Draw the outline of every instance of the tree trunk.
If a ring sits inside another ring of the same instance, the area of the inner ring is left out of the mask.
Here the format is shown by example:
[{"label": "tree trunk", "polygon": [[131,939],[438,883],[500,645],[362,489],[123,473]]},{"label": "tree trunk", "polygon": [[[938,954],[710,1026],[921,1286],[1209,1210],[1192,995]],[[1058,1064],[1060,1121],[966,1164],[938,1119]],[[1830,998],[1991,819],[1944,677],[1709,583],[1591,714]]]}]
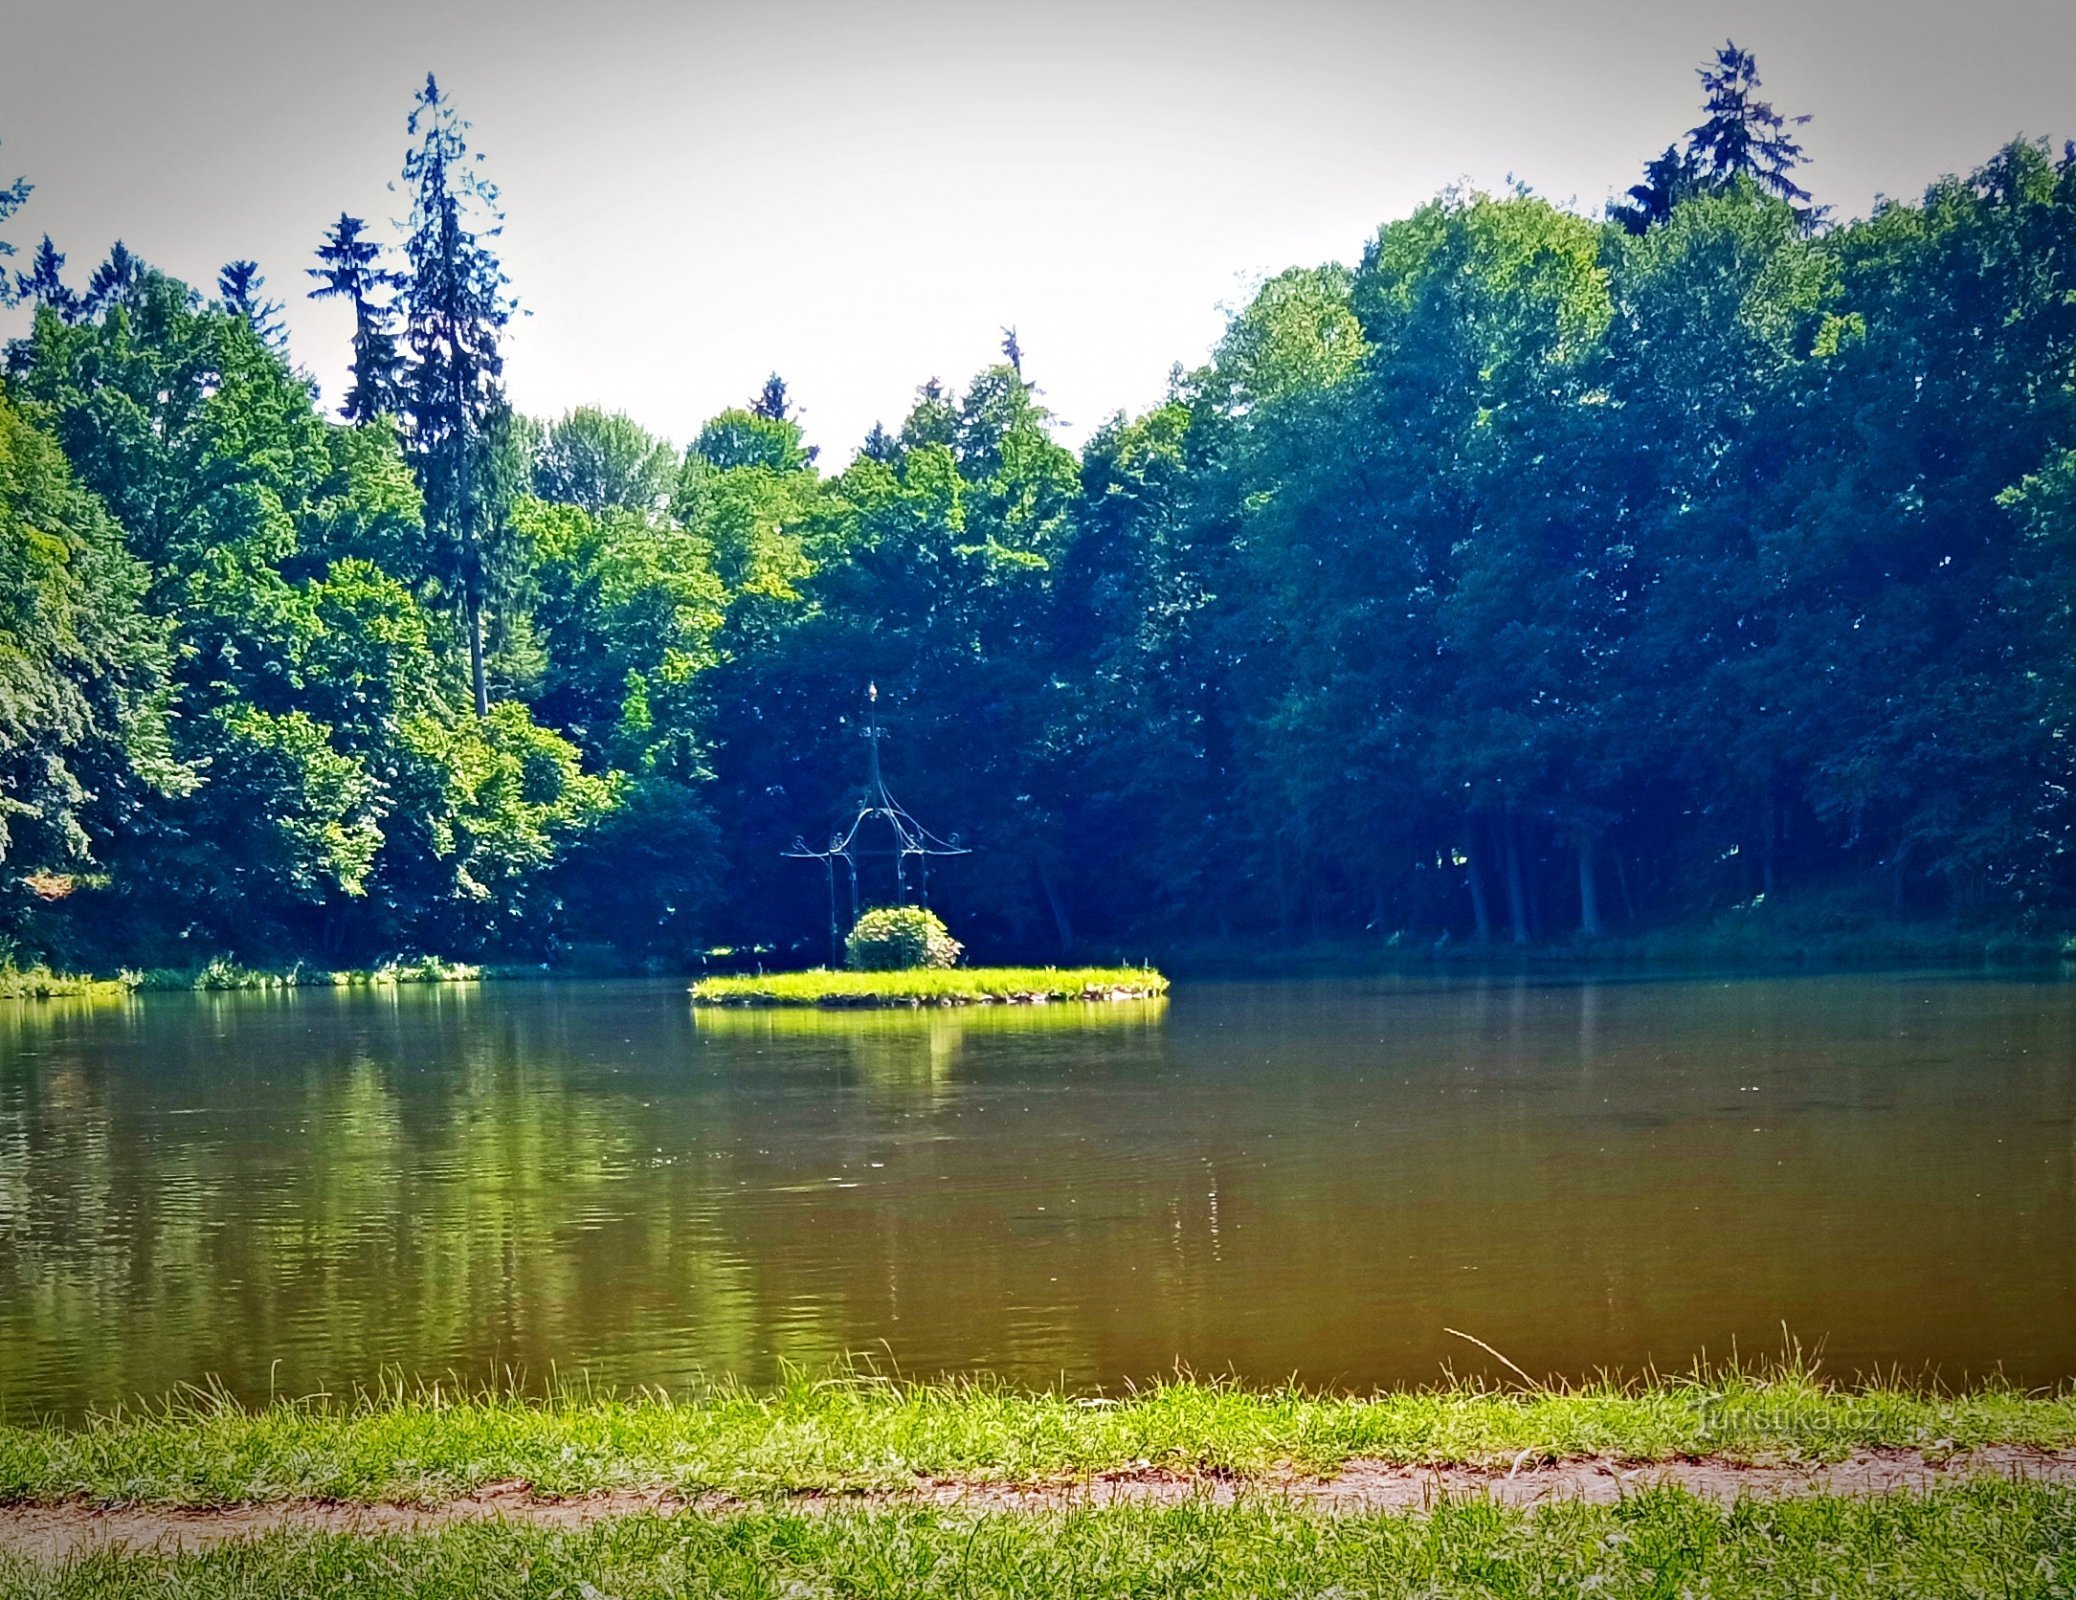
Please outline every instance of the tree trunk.
[{"label": "tree trunk", "polygon": [[1282,944],[1288,947],[1293,941],[1292,910],[1289,890],[1285,848],[1281,831],[1272,832],[1272,856],[1278,920],[1279,937]]},{"label": "tree trunk", "polygon": [[1602,931],[1598,902],[1594,855],[1594,840],[1591,832],[1582,830],[1577,837],[1577,851],[1580,905],[1580,935],[1585,938],[1598,938]]},{"label": "tree trunk", "polygon": [[458,518],[472,685],[477,718],[488,718],[489,704],[484,656],[483,594],[484,582],[483,562],[472,500],[472,441],[468,410],[469,398],[460,383],[457,369],[454,399],[456,410],[456,510]]},{"label": "tree trunk", "polygon": [[1072,955],[1074,937],[1068,910],[1051,871],[1042,863],[1034,863],[1039,883],[1051,913],[1059,939],[1062,957]]},{"label": "tree trunk", "polygon": [[1762,823],[1762,892],[1768,900],[1773,899],[1775,892],[1776,848],[1777,818],[1772,775],[1770,770],[1765,778]]},{"label": "tree trunk", "polygon": [[1636,910],[1631,891],[1624,858],[1621,852],[1617,851],[1613,859],[1626,922],[1633,925],[1636,921]]},{"label": "tree trunk", "polygon": [[1510,805],[1502,813],[1502,832],[1507,893],[1513,943],[1526,946],[1530,939],[1529,917],[1521,864],[1518,825]]},{"label": "tree trunk", "polygon": [[1474,818],[1466,816],[1464,820],[1465,850],[1467,861],[1466,869],[1474,919],[1474,938],[1480,946],[1490,945],[1492,937],[1491,913],[1480,865],[1483,852],[1478,844],[1478,833]]},{"label": "tree trunk", "polygon": [[480,601],[472,591],[467,602],[467,626],[472,683],[476,714],[479,719],[487,718],[489,711],[485,659],[483,618]]}]

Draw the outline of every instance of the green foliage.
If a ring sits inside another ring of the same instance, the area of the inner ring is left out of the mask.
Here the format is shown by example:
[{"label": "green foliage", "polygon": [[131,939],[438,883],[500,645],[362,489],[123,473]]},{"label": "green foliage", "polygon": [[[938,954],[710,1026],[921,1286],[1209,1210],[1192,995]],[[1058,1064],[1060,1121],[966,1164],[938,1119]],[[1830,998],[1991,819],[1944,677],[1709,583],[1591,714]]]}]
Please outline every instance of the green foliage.
[{"label": "green foliage", "polygon": [[121,998],[131,991],[133,984],[125,979],[99,979],[73,974],[57,973],[44,966],[19,967],[9,958],[0,960],[0,1001],[41,1000],[60,998],[85,998],[102,999]]},{"label": "green foliage", "polygon": [[925,907],[895,906],[870,909],[859,917],[845,940],[845,964],[854,971],[873,972],[901,971],[920,968],[943,969],[955,966],[964,947],[951,937],[942,919]]},{"label": "green foliage", "polygon": [[623,415],[582,406],[546,428],[533,469],[533,492],[543,500],[575,506],[597,518],[621,510],[646,517],[659,512],[667,504],[678,474],[678,461],[670,446]]},{"label": "green foliage", "polygon": [[362,896],[383,836],[378,823],[376,785],[360,761],[333,748],[330,729],[299,709],[276,715],[250,706],[235,706],[214,715],[207,780],[195,798],[196,830],[211,841],[249,840],[245,848],[209,852],[220,874],[212,892],[262,908],[283,902],[321,903],[333,895]]},{"label": "green foliage", "polygon": [[722,472],[743,468],[759,468],[779,474],[803,470],[811,460],[798,425],[789,419],[763,415],[748,409],[732,409],[722,412],[706,424],[692,448],[693,459],[711,469]]},{"label": "green foliage", "polygon": [[[1711,118],[1607,221],[1526,194],[1452,191],[1379,229],[1357,259],[1271,275],[1159,404],[1065,449],[1018,353],[956,387],[933,379],[847,462],[823,467],[781,381],[709,421],[682,460],[623,415],[583,408],[541,428],[503,404],[499,341],[512,308],[492,250],[497,212],[450,105],[429,84],[415,119],[411,275],[399,286],[351,217],[332,230],[318,278],[356,306],[357,426],[335,424],[251,324],[115,250],[83,299],[64,294],[54,248],[38,258],[35,325],[8,349],[0,421],[0,929],[63,965],[114,968],[220,949],[249,964],[373,962],[401,947],[532,962],[570,954],[689,965],[710,941],[818,957],[835,883],[784,853],[857,815],[860,693],[877,682],[887,781],[919,818],[972,846],[930,882],[980,944],[1036,960],[1151,939],[1389,945],[1589,940],[1603,950],[1723,925],[1738,906],[1875,905],[1883,928],[1935,920],[1965,941],[2058,939],[2076,919],[2076,381],[2076,157],[2026,142],[1863,220],[1824,228],[1794,188],[1791,125],[1760,103],[1751,59],[1730,46],[1710,71]],[[883,858],[865,858],[862,896],[896,898]],[[411,323],[398,350],[382,302],[392,287]]]},{"label": "green foliage", "polygon": [[554,731],[537,725],[524,705],[508,702],[493,707],[488,718],[447,721],[421,714],[401,728],[402,770],[397,781],[398,807],[392,827],[409,842],[396,875],[383,881],[399,924],[422,933],[423,944],[468,951],[514,938],[558,909],[548,874],[565,848],[614,807],[620,780],[584,773],[576,747]]},{"label": "green foliage", "polygon": [[95,499],[79,487],[55,441],[0,387],[0,861],[7,864],[9,890],[0,894],[0,932],[20,927],[30,909],[16,887],[28,873],[73,871],[91,864],[112,833],[132,822],[139,807],[191,787],[192,777],[173,757],[166,715],[167,629],[143,610],[147,572],[125,552],[120,534]]}]

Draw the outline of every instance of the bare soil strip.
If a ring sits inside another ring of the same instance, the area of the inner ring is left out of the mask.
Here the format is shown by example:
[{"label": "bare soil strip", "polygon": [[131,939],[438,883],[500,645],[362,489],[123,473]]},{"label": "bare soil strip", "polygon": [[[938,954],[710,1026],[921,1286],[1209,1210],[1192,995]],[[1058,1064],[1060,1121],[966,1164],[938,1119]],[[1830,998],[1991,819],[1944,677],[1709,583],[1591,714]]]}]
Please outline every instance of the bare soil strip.
[{"label": "bare soil strip", "polygon": [[1672,1486],[1717,1502],[1814,1494],[1861,1496],[1924,1490],[1981,1475],[2076,1486],[2076,1452],[2002,1446],[1945,1456],[1898,1450],[1866,1451],[1826,1464],[1750,1465],[1714,1458],[1639,1463],[1597,1457],[1496,1469],[1457,1466],[1411,1467],[1357,1460],[1329,1479],[1288,1474],[1248,1478],[1194,1476],[1145,1469],[1053,1482],[1010,1484],[949,1480],[922,1481],[910,1490],[845,1493],[807,1492],[754,1501],[723,1495],[686,1496],[669,1490],[616,1490],[564,1497],[538,1495],[523,1481],[496,1482],[468,1496],[421,1505],[291,1500],[208,1508],[104,1507],[78,1502],[0,1505],[0,1551],[48,1563],[102,1549],[193,1551],[283,1530],[362,1535],[429,1531],[463,1522],[498,1519],[540,1527],[573,1528],[640,1512],[726,1514],[757,1505],[804,1511],[843,1507],[869,1509],[924,1505],[991,1513],[1052,1511],[1090,1505],[1230,1504],[1246,1498],[1269,1498],[1325,1512],[1418,1512],[1443,1499],[1485,1498],[1515,1508],[1562,1500],[1606,1504],[1651,1486]]}]

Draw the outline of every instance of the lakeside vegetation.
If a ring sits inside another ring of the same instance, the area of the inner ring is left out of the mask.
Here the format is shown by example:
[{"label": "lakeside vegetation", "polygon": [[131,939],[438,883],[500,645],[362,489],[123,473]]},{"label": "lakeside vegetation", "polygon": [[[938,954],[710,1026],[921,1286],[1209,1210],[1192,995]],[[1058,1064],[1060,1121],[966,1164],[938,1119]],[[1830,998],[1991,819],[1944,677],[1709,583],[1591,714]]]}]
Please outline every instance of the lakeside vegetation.
[{"label": "lakeside vegetation", "polygon": [[0,966],[0,1000],[42,999],[68,997],[118,997],[129,993],[133,985],[125,979],[99,979],[80,975],[56,973],[41,965],[22,969],[7,963]]},{"label": "lakeside vegetation", "polygon": [[647,1487],[740,1496],[911,1488],[920,1478],[1029,1483],[1146,1466],[1187,1475],[1256,1477],[1283,1467],[1325,1475],[1353,1460],[1498,1465],[1599,1455],[1639,1462],[1707,1455],[1737,1460],[1834,1460],[1857,1448],[1915,1449],[1940,1454],[1998,1444],[2076,1448],[2076,1393],[2030,1394],[1994,1385],[1951,1394],[1898,1385],[1830,1386],[1799,1370],[1751,1371],[1725,1367],[1683,1378],[1508,1391],[1470,1382],[1361,1398],[1176,1379],[1110,1397],[1022,1391],[994,1383],[900,1383],[842,1373],[762,1392],[727,1383],[685,1398],[567,1392],[546,1399],[439,1388],[250,1409],[192,1392],[154,1408],[106,1413],[75,1427],[0,1425],[0,1500],[206,1505],[305,1498],[360,1502],[429,1502],[515,1478],[548,1495]]},{"label": "lakeside vegetation", "polygon": [[217,957],[199,966],[123,972],[111,978],[55,973],[43,967],[24,969],[0,965],[0,999],[32,999],[77,996],[118,997],[141,991],[260,991],[305,988],[378,988],[405,984],[477,982],[488,975],[483,967],[429,957],[399,959],[368,968],[332,969],[294,965],[280,969],[250,968],[227,957]]},{"label": "lakeside vegetation", "polygon": [[717,1007],[905,1007],[1150,1000],[1166,995],[1169,979],[1149,967],[1042,968],[1038,967],[977,967],[892,970],[830,970],[708,977],[697,982],[691,992],[695,1004]]},{"label": "lakeside vegetation", "polygon": [[197,968],[161,968],[130,975],[131,986],[145,990],[239,991],[311,987],[366,988],[403,984],[477,982],[486,975],[481,966],[426,957],[401,958],[363,969],[332,969],[294,965],[280,969],[253,969],[226,957],[216,957]]},{"label": "lakeside vegetation", "polygon": [[319,409],[252,261],[195,290],[114,245],[28,244],[40,197],[30,182],[0,188],[0,231],[22,242],[0,291],[35,308],[0,364],[0,639],[12,692],[0,699],[0,936],[56,970],[146,970],[201,949],[255,970],[364,965],[397,948],[524,964],[607,948],[628,965],[691,973],[714,944],[821,955],[832,884],[783,852],[848,814],[863,684],[878,681],[904,796],[973,846],[938,881],[975,951],[1020,961],[1193,942],[1548,946],[1677,935],[1761,902],[2051,945],[2076,925],[2076,660],[2065,646],[2076,567],[2076,151],[2020,140],[1863,218],[1827,214],[1799,185],[1802,131],[1766,105],[1751,56],[1731,46],[1704,65],[1702,122],[1607,209],[1453,190],[1349,243],[1349,258],[1270,276],[1158,404],[1067,447],[1042,400],[1044,353],[1006,339],[1002,359],[959,385],[924,378],[912,406],[848,450],[817,453],[780,378],[676,444],[604,410],[528,419],[505,400],[501,349],[513,305],[496,252],[497,200],[466,124],[430,79],[411,108],[400,244],[346,215],[314,244],[318,291],[353,313],[352,384],[336,416]]},{"label": "lakeside vegetation", "polygon": [[1266,1595],[1570,1600],[1588,1594],[1620,1600],[1706,1594],[1718,1600],[1801,1600],[1822,1594],[1892,1600],[1968,1595],[2051,1600],[2076,1580],[2076,1492],[2044,1485],[1979,1482],[1918,1495],[1856,1500],[1821,1496],[1723,1507],[1672,1490],[1644,1491],[1611,1508],[1559,1503],[1527,1511],[1444,1501],[1424,1515],[1321,1516],[1283,1505],[1120,1507],[994,1516],[953,1509],[753,1509],[721,1516],[639,1514],[576,1531],[485,1523],[426,1534],[359,1537],[285,1533],[204,1553],[96,1553],[52,1569],[0,1555],[0,1600],[127,1600],[351,1594],[374,1600],[460,1596],[645,1600],[797,1600],[840,1595],[865,1600],[1125,1600],[1257,1600]]}]

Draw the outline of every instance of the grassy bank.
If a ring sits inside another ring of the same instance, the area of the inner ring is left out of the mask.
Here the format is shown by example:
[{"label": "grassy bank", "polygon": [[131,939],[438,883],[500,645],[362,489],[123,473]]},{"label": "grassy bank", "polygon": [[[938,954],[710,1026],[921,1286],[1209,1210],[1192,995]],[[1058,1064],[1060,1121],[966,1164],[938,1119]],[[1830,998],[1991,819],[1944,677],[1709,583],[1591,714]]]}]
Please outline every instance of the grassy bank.
[{"label": "grassy bank", "polygon": [[253,968],[219,956],[198,967],[152,969],[128,976],[130,984],[142,990],[222,992],[318,987],[376,987],[416,983],[474,982],[485,976],[482,967],[430,957],[409,958],[362,969],[331,969],[299,963],[283,968]]},{"label": "grassy bank", "polygon": [[198,966],[157,968],[124,972],[112,978],[59,974],[41,966],[24,969],[0,965],[0,1000],[89,996],[118,997],[139,991],[206,992],[267,991],[303,988],[362,988],[424,983],[474,982],[490,975],[480,966],[428,957],[406,958],[370,968],[334,969],[300,963],[280,968],[255,968],[220,956]]},{"label": "grassy bank", "polygon": [[1167,993],[1168,979],[1151,969],[1128,967],[1084,968],[989,967],[869,972],[818,969],[813,971],[705,978],[693,986],[692,995],[696,1004],[715,1006],[782,1007],[875,1007],[1043,1003],[1082,1000],[1099,1001],[1154,998]]},{"label": "grassy bank", "polygon": [[636,1514],[576,1532],[485,1523],[405,1536],[282,1534],[194,1555],[97,1553],[47,1570],[20,1559],[0,1559],[0,1600],[109,1600],[350,1594],[370,1600],[460,1596],[635,1600],[726,1596],[733,1600],[889,1600],[934,1597],[1102,1600],[1106,1597],[1429,1597],[1743,1597],[2066,1596],[2076,1582],[2076,1490],[1980,1481],[1923,1495],[1854,1500],[1818,1497],[1720,1507],[1671,1491],[1646,1491],[1613,1508],[1560,1503],[1528,1512],[1446,1501],[1425,1515],[1325,1517],[1266,1502],[1227,1507],[1113,1508],[995,1517],[934,1508],[791,1510],[757,1508],[722,1516]]},{"label": "grassy bank", "polygon": [[22,968],[0,965],[0,1000],[24,1000],[69,997],[118,997],[128,993],[133,985],[126,979],[98,979],[81,975],[60,974],[41,966]]},{"label": "grassy bank", "polygon": [[1601,1455],[1646,1462],[1700,1454],[1739,1459],[1836,1459],[1859,1447],[1953,1451],[1997,1443],[2076,1448],[2076,1392],[2041,1398],[1998,1387],[1947,1395],[1886,1387],[1832,1388],[1791,1370],[1763,1376],[1728,1371],[1644,1384],[1507,1392],[1471,1385],[1353,1398],[1177,1381],[1107,1400],[976,1385],[899,1384],[851,1376],[796,1381],[772,1393],[723,1386],[694,1398],[571,1396],[543,1402],[431,1391],[338,1404],[284,1403],[257,1410],[193,1401],[97,1418],[80,1427],[0,1426],[0,1502],[56,1499],[198,1505],[308,1497],[353,1501],[435,1501],[499,1480],[523,1479],[545,1494],[644,1486],[750,1496],[792,1491],[902,1488],[922,1476],[1025,1483],[1144,1465],[1188,1474],[1259,1475],[1282,1467],[1327,1474],[1356,1458],[1411,1464],[1495,1464]]}]

